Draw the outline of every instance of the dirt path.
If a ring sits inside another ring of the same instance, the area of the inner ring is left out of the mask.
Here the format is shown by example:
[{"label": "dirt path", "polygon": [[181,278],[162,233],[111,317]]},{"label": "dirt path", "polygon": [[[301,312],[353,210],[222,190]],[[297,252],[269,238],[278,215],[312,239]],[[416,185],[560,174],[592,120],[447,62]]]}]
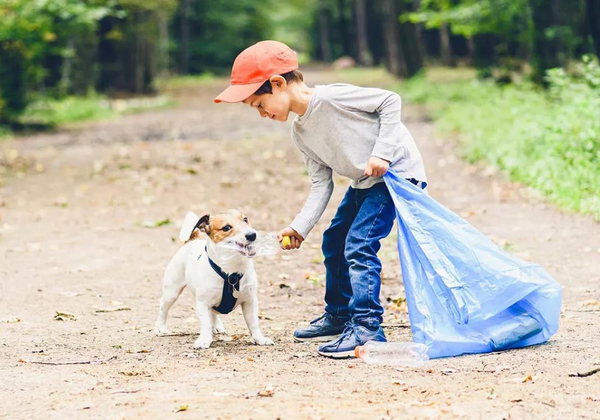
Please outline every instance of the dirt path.
[{"label": "dirt path", "polygon": [[[564,310],[560,332],[546,345],[520,350],[431,361],[422,370],[367,366],[354,360],[332,361],[317,356],[316,345],[293,344],[292,330],[321,313],[324,288],[319,239],[348,183],[338,179],[335,196],[322,220],[301,251],[257,260],[263,332],[277,343],[272,349],[252,346],[239,311],[224,318],[231,341],[218,341],[208,351],[193,351],[191,347],[198,329],[189,292],[184,294],[171,312],[170,327],[181,335],[160,338],[152,335],[163,269],[177,248],[178,223],[188,209],[216,212],[233,206],[244,210],[259,230],[274,231],[288,223],[302,204],[309,186],[300,158],[289,139],[289,125],[258,119],[254,111],[241,106],[213,106],[211,99],[227,81],[176,91],[180,104],[177,108],[134,115],[56,134],[35,136],[0,145],[7,156],[16,156],[32,167],[26,175],[9,177],[0,190],[0,320],[18,316],[19,323],[0,323],[0,418],[134,418],[309,419],[472,418],[600,418],[600,374],[579,379],[568,374],[599,368],[600,315],[600,225],[583,216],[563,214],[488,170],[463,164],[448,144],[436,140],[431,126],[415,108],[405,107],[405,120],[423,152],[430,179],[431,195],[515,252],[544,265],[564,287]],[[385,273],[382,301],[402,293],[394,235],[386,240],[381,254]],[[410,340],[407,312],[390,307],[386,313],[389,340]],[[333,74],[308,72],[307,80],[322,83],[332,80]],[[103,361],[99,363],[72,365],[43,365],[30,362]],[[53,321],[56,311],[76,315],[76,321]],[[143,225],[167,219],[175,223],[150,229]],[[128,311],[101,313],[97,309],[130,307]],[[256,395],[269,384],[273,389],[273,396]],[[189,409],[175,413],[183,405]]]}]

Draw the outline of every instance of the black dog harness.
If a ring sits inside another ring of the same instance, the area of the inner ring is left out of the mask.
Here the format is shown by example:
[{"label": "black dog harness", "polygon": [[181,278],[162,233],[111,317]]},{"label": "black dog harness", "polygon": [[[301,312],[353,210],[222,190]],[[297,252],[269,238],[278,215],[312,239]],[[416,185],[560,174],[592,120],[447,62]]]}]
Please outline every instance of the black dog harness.
[{"label": "black dog harness", "polygon": [[226,274],[210,257],[206,248],[205,247],[207,257],[210,264],[213,269],[224,281],[222,296],[219,306],[212,308],[216,311],[222,314],[228,314],[233,310],[237,302],[237,297],[234,296],[234,291],[239,293],[240,287],[240,281],[243,277],[243,273]]}]

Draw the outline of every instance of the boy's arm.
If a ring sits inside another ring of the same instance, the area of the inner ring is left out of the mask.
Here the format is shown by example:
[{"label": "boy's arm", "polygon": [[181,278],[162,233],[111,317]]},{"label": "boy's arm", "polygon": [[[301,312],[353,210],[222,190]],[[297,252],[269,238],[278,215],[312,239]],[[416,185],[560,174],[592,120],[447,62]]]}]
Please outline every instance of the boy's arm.
[{"label": "boy's arm", "polygon": [[407,147],[406,140],[410,134],[404,125],[401,121],[401,99],[399,95],[393,92],[376,88],[366,88],[349,85],[345,85],[337,91],[333,93],[333,100],[337,102],[347,109],[369,112],[378,112],[380,119],[380,131],[371,155],[385,160],[389,162],[393,160],[398,148],[403,148],[403,152],[398,155],[401,157],[405,156]]},{"label": "boy's arm", "polygon": [[304,156],[304,162],[308,173],[312,180],[312,186],[305,205],[289,226],[301,235],[305,240],[309,233],[314,227],[322,215],[330,199],[333,192],[333,188],[332,169],[324,165],[305,155]]}]

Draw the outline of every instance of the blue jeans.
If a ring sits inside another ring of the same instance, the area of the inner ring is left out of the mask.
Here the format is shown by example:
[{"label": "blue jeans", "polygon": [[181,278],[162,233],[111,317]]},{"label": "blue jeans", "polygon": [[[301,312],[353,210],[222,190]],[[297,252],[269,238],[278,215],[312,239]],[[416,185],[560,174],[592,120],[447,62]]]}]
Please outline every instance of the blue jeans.
[{"label": "blue jeans", "polygon": [[395,220],[395,208],[389,192],[383,181],[367,189],[359,189],[349,188],[342,201],[328,229],[324,232],[322,248],[325,259],[326,277],[325,310],[332,315],[351,318],[354,323],[372,327],[381,325],[383,312],[379,297],[381,284],[381,262],[377,256],[380,246],[380,240],[388,236]]}]

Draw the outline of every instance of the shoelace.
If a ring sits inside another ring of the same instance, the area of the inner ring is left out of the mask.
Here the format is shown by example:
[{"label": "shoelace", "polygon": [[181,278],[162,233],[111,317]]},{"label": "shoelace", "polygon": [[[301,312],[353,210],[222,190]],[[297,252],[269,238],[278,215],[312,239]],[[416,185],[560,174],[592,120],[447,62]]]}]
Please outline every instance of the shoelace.
[{"label": "shoelace", "polygon": [[309,323],[312,324],[310,325],[315,324],[325,318],[325,317],[329,314],[325,313],[323,314]]},{"label": "shoelace", "polygon": [[344,330],[341,336],[333,343],[331,344],[337,344],[338,346],[355,331],[355,328],[359,326],[359,325],[352,322],[353,321],[349,321],[345,323],[346,328]]}]

